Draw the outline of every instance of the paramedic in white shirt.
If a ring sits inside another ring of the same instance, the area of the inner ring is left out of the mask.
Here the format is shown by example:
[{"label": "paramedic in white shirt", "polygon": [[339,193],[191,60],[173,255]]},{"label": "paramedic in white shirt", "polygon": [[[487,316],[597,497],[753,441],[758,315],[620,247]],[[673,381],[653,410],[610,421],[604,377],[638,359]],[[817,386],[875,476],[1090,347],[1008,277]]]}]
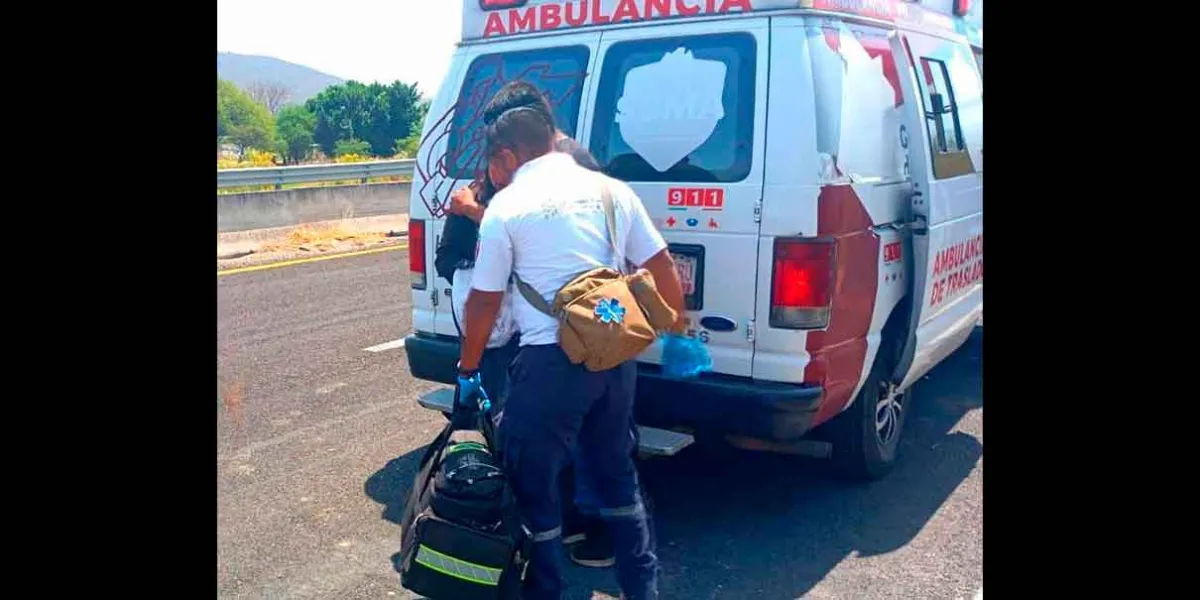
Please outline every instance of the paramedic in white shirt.
[{"label": "paramedic in white shirt", "polygon": [[[460,270],[453,271],[453,304],[458,324],[463,322],[463,309],[470,290],[470,277],[460,269],[468,260],[471,268],[467,273],[473,274],[478,238],[478,226],[491,199],[499,189],[487,174],[485,170],[478,182],[455,191],[451,196],[448,218],[438,245],[435,262],[440,273],[449,268],[454,259],[458,257]],[[574,469],[568,467],[560,477],[563,512],[562,529],[562,542],[569,547],[568,558],[578,565],[591,568],[608,568],[616,564],[605,522],[594,515],[596,507],[577,504],[577,497],[594,498],[596,494],[587,494],[585,482],[577,481]],[[492,411],[500,412],[507,388],[508,368],[519,349],[519,336],[497,348],[506,336],[505,331],[515,331],[511,298],[516,295],[510,285],[490,340],[481,360],[480,376],[492,401]],[[537,87],[526,81],[518,79],[507,83],[491,98],[483,110],[482,123],[486,126],[506,111],[523,106],[535,106],[553,117],[553,107]],[[571,155],[577,164],[591,171],[601,171],[600,166],[590,152],[556,127],[554,151]],[[643,499],[653,525],[653,511],[647,495]],[[631,435],[638,436],[636,424],[631,421]]]},{"label": "paramedic in white shirt", "polygon": [[[640,499],[630,429],[636,371],[633,360],[605,372],[592,372],[570,362],[557,343],[558,322],[538,311],[518,295],[512,299],[514,316],[521,334],[520,349],[510,369],[509,391],[498,435],[499,449],[520,509],[534,540],[523,596],[530,600],[562,597],[561,514],[558,478],[578,443],[576,470],[595,498],[589,500],[609,526],[619,580],[625,599],[657,598],[657,560],[647,514]],[[561,287],[583,272],[601,266],[617,267],[608,239],[601,199],[602,185],[610,186],[616,217],[617,245],[629,261],[650,271],[663,298],[682,316],[674,329],[682,331],[683,293],[666,245],[637,196],[623,183],[578,166],[569,155],[552,151],[555,137],[552,117],[536,106],[508,110],[486,126],[489,175],[501,190],[492,200],[480,226],[480,238],[471,291],[465,306],[466,323],[459,367],[459,385],[478,385],[478,364],[513,272],[549,301]]]}]

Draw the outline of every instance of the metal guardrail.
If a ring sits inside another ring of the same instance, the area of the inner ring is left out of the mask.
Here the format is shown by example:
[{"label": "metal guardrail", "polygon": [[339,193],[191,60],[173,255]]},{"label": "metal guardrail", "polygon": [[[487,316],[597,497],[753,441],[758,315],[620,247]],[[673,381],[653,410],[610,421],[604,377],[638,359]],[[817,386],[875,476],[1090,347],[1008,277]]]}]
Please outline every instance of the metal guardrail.
[{"label": "metal guardrail", "polygon": [[355,180],[366,183],[368,178],[377,177],[412,176],[415,162],[412,158],[369,162],[254,168],[217,170],[217,188],[248,186],[273,185],[279,190],[284,184],[330,181]]}]

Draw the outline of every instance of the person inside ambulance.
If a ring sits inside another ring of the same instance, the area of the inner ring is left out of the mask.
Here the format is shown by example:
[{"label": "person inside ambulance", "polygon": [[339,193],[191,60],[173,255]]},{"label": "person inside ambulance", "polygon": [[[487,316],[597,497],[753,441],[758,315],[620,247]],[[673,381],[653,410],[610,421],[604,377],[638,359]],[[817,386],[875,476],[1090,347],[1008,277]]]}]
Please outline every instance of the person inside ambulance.
[{"label": "person inside ambulance", "polygon": [[[482,220],[490,200],[498,189],[486,169],[476,181],[452,194],[449,216],[436,252],[435,265],[440,275],[453,283],[455,270],[474,268],[478,223]],[[571,499],[576,496],[574,476],[572,472],[563,475],[562,497],[569,500],[563,502],[563,543],[571,546],[569,555],[572,561],[583,567],[606,568],[616,563],[603,521],[579,509]],[[481,361],[481,377],[498,413],[502,411],[509,366],[519,346],[519,332],[505,345],[486,348]],[[501,88],[484,109],[482,120],[486,126],[507,110],[523,106],[535,106],[546,114],[553,115],[550,104],[536,87],[523,81],[514,81]],[[597,172],[601,168],[590,152],[556,127],[554,151],[570,155],[579,166]],[[631,430],[636,437],[636,427],[631,421]],[[499,320],[508,318],[507,314],[500,314]]]},{"label": "person inside ambulance", "polygon": [[[486,173],[453,196],[458,197],[470,192],[478,200],[479,215],[474,217],[452,209],[448,216],[436,249],[434,263],[437,273],[451,284],[451,314],[460,336],[463,335],[463,324],[465,302],[473,273],[477,243],[478,221],[489,200],[496,191]],[[486,391],[491,402],[493,421],[497,421],[503,408],[508,366],[517,352],[520,337],[511,314],[511,301],[506,299],[486,347],[481,364],[482,378],[489,382]]]},{"label": "person inside ambulance", "polygon": [[[562,510],[558,477],[572,461],[581,485],[576,497],[581,505],[592,507],[607,525],[616,559],[618,580],[626,599],[657,598],[657,563],[652,532],[633,461],[635,439],[630,430],[637,368],[632,360],[608,371],[593,372],[571,363],[557,342],[558,322],[517,297],[512,310],[521,335],[519,351],[513,363],[497,443],[522,515],[532,535],[533,547],[524,585],[524,598],[560,598],[563,587],[561,569]],[[617,245],[632,264],[650,271],[663,298],[682,316],[683,293],[665,242],[653,225],[640,199],[627,185],[579,166],[571,157],[556,151],[556,131],[551,113],[541,103],[506,109],[485,125],[489,176],[499,189],[481,219],[473,285],[466,303],[466,335],[461,348],[458,383],[464,395],[489,385],[478,374],[484,349],[514,272],[547,299],[579,273],[609,263],[612,258],[600,196],[602,184],[610,188],[618,217]]]}]

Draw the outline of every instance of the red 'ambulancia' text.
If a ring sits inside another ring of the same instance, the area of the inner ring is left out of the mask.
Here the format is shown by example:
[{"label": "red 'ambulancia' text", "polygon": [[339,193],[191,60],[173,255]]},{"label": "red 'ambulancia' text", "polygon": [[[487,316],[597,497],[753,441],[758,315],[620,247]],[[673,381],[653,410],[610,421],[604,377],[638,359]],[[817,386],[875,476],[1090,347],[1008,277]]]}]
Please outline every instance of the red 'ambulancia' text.
[{"label": "red 'ambulancia' text", "polygon": [[929,306],[935,306],[983,278],[983,236],[982,234],[941,250],[935,258],[932,276],[935,282],[932,289]]},{"label": "red 'ambulancia' text", "polygon": [[680,16],[696,16],[702,14],[719,14],[733,12],[746,12],[752,10],[751,0],[620,0],[611,14],[606,14],[601,0],[580,0],[579,2],[553,3],[493,12],[488,15],[483,36],[488,37],[557,29],[564,26],[575,27],[656,19]]}]

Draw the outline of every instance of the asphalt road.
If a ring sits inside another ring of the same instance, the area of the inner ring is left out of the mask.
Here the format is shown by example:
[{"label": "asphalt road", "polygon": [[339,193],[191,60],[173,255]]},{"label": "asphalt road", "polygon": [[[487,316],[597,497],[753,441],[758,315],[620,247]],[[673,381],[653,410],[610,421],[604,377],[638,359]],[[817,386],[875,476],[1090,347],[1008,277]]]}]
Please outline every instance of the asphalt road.
[{"label": "asphalt road", "polygon": [[[363,349],[402,338],[411,327],[406,249],[218,277],[218,596],[222,598],[412,598],[400,585],[390,558],[399,548],[398,516],[421,450],[443,424],[441,417],[417,407],[416,397],[437,386],[411,378],[402,347],[368,353]],[[654,502],[662,566],[661,587],[664,599],[904,598],[937,599],[971,598],[982,586],[982,330],[914,389],[900,464],[888,479],[862,487],[830,481],[817,464],[795,458],[694,446],[674,458],[649,460],[640,467]],[[570,568],[568,599],[619,594],[611,571]]]}]

